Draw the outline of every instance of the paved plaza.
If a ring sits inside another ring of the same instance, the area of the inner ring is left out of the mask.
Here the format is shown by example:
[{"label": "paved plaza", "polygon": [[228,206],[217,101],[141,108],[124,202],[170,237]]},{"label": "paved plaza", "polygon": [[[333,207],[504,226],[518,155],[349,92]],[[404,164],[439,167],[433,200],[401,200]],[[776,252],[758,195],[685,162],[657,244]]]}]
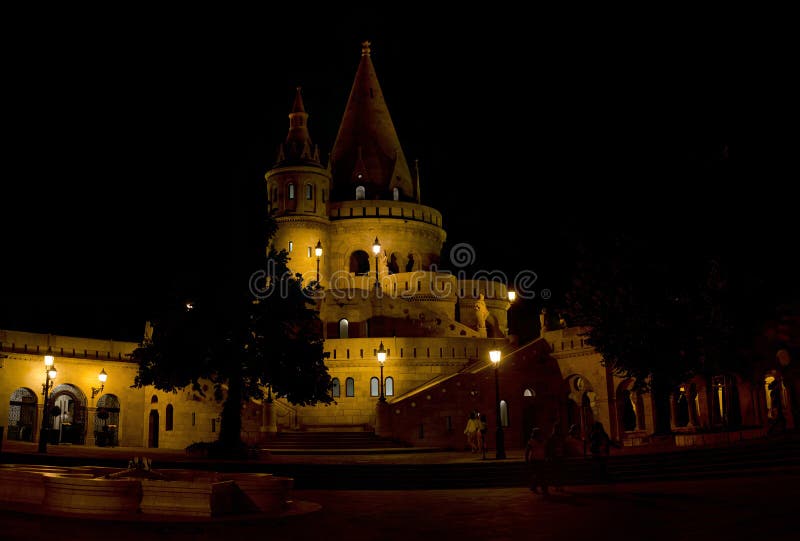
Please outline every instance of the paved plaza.
[{"label": "paved plaza", "polygon": [[242,521],[217,520],[162,524],[148,523],[120,523],[0,512],[0,539],[11,541],[54,539],[66,536],[84,541],[205,540],[273,539],[294,540],[316,539],[379,540],[515,540],[558,539],[729,540],[765,539],[773,541],[797,539],[796,495],[800,475],[788,475],[694,481],[619,484],[569,487],[566,492],[546,500],[524,488],[499,488],[452,490],[384,491],[333,491],[317,490],[295,491],[295,499],[319,504],[320,510],[309,514],[273,519]]}]

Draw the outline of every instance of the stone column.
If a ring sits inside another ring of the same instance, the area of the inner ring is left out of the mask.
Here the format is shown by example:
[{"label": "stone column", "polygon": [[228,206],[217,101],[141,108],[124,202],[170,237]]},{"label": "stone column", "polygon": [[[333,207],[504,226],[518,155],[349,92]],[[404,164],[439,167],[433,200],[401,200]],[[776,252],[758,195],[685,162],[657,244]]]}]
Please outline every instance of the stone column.
[{"label": "stone column", "polygon": [[262,423],[260,427],[260,432],[267,434],[277,434],[277,408],[273,401],[267,400],[265,399],[262,404]]},{"label": "stone column", "polygon": [[97,408],[93,406],[87,406],[86,425],[85,429],[86,431],[85,441],[85,445],[91,447],[95,446],[95,436],[94,432],[96,424],[96,420]]},{"label": "stone column", "polygon": [[383,437],[391,437],[390,407],[387,402],[378,401],[376,407],[376,412],[375,435]]}]

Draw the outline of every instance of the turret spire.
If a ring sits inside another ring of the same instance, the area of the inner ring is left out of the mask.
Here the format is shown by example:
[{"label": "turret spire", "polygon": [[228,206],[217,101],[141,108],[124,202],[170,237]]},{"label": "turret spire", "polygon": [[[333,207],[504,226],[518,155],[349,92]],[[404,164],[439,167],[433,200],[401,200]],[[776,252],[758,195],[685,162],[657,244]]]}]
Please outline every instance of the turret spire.
[{"label": "turret spire", "polygon": [[414,183],[371,60],[371,43],[365,40],[361,45],[361,57],[351,92],[332,152],[333,196],[335,200],[351,200],[356,198],[356,185],[364,185],[366,199],[393,199],[393,189],[397,188],[402,200],[415,201]]},{"label": "turret spire", "polygon": [[293,164],[320,165],[318,153],[311,140],[307,125],[308,115],[305,110],[300,87],[298,85],[291,112],[289,114],[289,130],[285,141],[279,151],[276,166],[280,166]]}]

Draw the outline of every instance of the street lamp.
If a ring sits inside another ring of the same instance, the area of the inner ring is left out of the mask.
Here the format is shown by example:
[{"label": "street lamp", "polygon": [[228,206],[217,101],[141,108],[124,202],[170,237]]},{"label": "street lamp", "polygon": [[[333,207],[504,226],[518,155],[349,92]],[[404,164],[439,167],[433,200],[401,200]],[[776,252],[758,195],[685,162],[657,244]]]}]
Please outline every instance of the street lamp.
[{"label": "street lamp", "polygon": [[379,276],[379,269],[378,264],[379,266],[378,258],[381,248],[377,235],[372,247],[372,250],[375,256],[376,263],[375,266],[375,273],[376,277],[375,286],[376,290],[380,289]]},{"label": "street lamp", "polygon": [[386,362],[387,353],[382,342],[382,340],[377,351],[377,357],[380,364],[380,393],[379,402],[387,402],[384,394],[384,384],[383,371],[385,360]]},{"label": "street lamp", "polygon": [[316,281],[318,285],[320,282],[320,275],[319,271],[320,259],[322,255],[323,251],[320,239],[315,247],[316,263]]},{"label": "street lamp", "polygon": [[101,385],[99,388],[92,387],[92,396],[91,394],[92,401],[95,397],[95,396],[104,390],[104,385],[107,380],[108,376],[106,372],[102,369],[100,374],[98,376],[99,381],[100,379]]},{"label": "street lamp", "polygon": [[50,392],[53,386],[54,379],[56,378],[57,372],[54,366],[54,356],[45,354],[44,359],[46,370],[46,380],[42,387],[44,400],[43,407],[43,418],[41,423],[38,447],[38,452],[43,453],[47,453],[47,438],[49,434],[50,416],[48,411],[49,407]]},{"label": "street lamp", "polygon": [[499,365],[501,358],[501,352],[498,350],[491,350],[489,354],[491,362],[494,364],[496,401],[496,459],[505,459],[506,457],[504,445],[504,433],[502,427],[501,413],[499,397],[499,382],[498,375]]}]

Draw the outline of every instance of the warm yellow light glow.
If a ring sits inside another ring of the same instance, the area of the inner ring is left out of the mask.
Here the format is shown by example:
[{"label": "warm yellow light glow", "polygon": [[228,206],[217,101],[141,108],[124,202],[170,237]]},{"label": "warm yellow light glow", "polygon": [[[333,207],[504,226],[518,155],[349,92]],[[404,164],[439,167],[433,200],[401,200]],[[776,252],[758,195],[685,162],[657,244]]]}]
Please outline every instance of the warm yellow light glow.
[{"label": "warm yellow light glow", "polygon": [[381,342],[379,347],[377,351],[377,355],[378,361],[382,364],[386,361],[387,353],[382,342]]},{"label": "warm yellow light glow", "polygon": [[101,382],[101,383],[105,383],[107,380],[108,376],[106,372],[102,368],[100,375],[99,373],[98,377]]},{"label": "warm yellow light glow", "polygon": [[323,250],[321,243],[321,241],[318,241],[315,248],[315,254],[318,258],[322,256]]},{"label": "warm yellow light glow", "polygon": [[680,392],[685,392],[685,388],[684,386],[680,386],[679,389]]},{"label": "warm yellow light glow", "polygon": [[46,367],[49,368],[53,366],[54,364],[54,356],[50,355],[45,355],[44,358],[44,362]]},{"label": "warm yellow light glow", "polygon": [[380,252],[381,246],[377,237],[376,236],[374,243],[372,247],[373,254],[377,256]]},{"label": "warm yellow light glow", "polygon": [[193,309],[194,307],[192,302],[187,302],[185,305],[186,310],[189,311]]},{"label": "warm yellow light glow", "polygon": [[50,379],[53,380],[55,379],[57,375],[57,371],[55,367],[53,366],[51,366],[48,370],[48,372],[47,372]]},{"label": "warm yellow light glow", "polygon": [[508,293],[508,300],[513,303],[516,298],[516,292],[512,290],[509,290]]},{"label": "warm yellow light glow", "polygon": [[500,362],[501,358],[501,352],[498,350],[492,350],[490,351],[489,352],[490,361],[496,364]]}]

